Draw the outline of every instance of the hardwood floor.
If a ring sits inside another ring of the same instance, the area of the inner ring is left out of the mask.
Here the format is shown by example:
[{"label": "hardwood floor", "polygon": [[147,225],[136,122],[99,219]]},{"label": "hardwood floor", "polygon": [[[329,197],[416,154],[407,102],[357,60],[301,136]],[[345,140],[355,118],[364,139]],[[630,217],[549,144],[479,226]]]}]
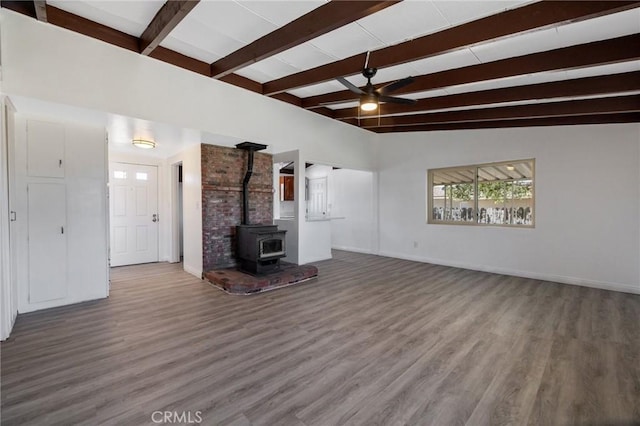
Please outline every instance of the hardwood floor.
[{"label": "hardwood floor", "polygon": [[153,424],[153,411],[171,411],[209,425],[506,425],[640,425],[640,296],[337,251],[333,260],[317,263],[320,275],[317,281],[252,296],[230,296],[182,271],[177,264],[153,264],[112,269],[112,291],[109,299],[19,316],[10,340],[1,344],[2,425],[95,424],[133,425]]}]

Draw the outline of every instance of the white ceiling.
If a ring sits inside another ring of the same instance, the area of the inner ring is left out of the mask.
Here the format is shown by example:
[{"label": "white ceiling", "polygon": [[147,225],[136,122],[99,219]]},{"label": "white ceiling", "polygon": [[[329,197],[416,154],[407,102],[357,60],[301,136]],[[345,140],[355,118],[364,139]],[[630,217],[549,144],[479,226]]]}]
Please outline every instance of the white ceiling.
[{"label": "white ceiling", "polygon": [[[263,83],[364,52],[390,46],[510,9],[521,7],[533,2],[529,0],[497,1],[450,1],[406,0],[235,72],[242,76]],[[161,46],[208,63],[212,63],[324,4],[327,0],[282,1],[202,0],[162,42]],[[522,33],[403,64],[380,69],[372,82],[380,83],[418,75],[422,75],[621,36],[640,33],[640,7],[630,10],[592,19]],[[217,135],[204,134],[194,129],[181,129],[158,123],[91,111],[79,111],[73,108],[21,98],[15,102],[20,106],[45,114],[56,113],[67,117],[83,115],[108,127],[113,149],[126,151],[132,149],[129,142],[134,137],[149,132],[159,144],[153,155],[168,156],[187,145],[206,139],[214,143],[229,144],[236,141]],[[164,3],[164,0],[122,1],[81,1],[47,0],[48,4],[134,36],[139,37]],[[640,70],[640,60],[626,63],[538,73],[459,85],[403,95],[408,98],[417,99],[483,90]],[[346,90],[336,80],[290,90],[290,94],[302,98]],[[367,82],[361,74],[344,76],[359,87]],[[336,109],[356,106],[353,101],[329,106]],[[538,101],[528,100],[510,104],[534,103]]]},{"label": "white ceiling", "polygon": [[164,3],[162,0],[129,1],[80,1],[58,0],[47,0],[47,4],[118,30],[137,37],[140,36]]},{"label": "white ceiling", "polygon": [[[473,1],[406,0],[235,72],[240,75],[263,83],[370,50],[379,49],[503,11],[520,7],[534,1],[528,0],[496,1],[477,0]],[[200,1],[160,45],[205,62],[211,63],[246,45],[324,4],[327,0],[283,1],[253,1]],[[640,8],[583,21],[528,32],[408,63],[381,69],[373,83],[391,81],[411,75],[420,75],[605,39],[632,34],[640,32]],[[162,5],[163,0],[125,1],[78,1],[50,0],[49,4],[135,36],[139,36]],[[562,72],[537,76],[497,80],[445,88],[446,94],[563,79],[568,77]],[[345,89],[340,83],[333,81],[288,91],[294,96],[307,97]],[[367,82],[360,74],[347,77],[351,82],[360,86]],[[581,69],[580,76],[598,75],[597,70]]]},{"label": "white ceiling", "polygon": [[[539,52],[633,34],[640,32],[640,8],[611,15],[521,34],[495,41],[489,42],[404,64],[380,69],[373,82],[391,81],[410,76],[427,74]],[[627,64],[620,64],[583,68],[575,70],[547,72],[467,84],[430,91],[441,95],[562,80],[569,78],[577,78],[637,70],[637,60]],[[302,98],[345,89],[339,82],[329,82],[292,90],[288,92]],[[360,74],[347,77],[349,81],[359,86],[366,84],[366,79]],[[418,99],[435,95],[425,92],[402,95],[408,98]],[[341,104],[328,106],[333,109],[346,107]]]},{"label": "white ceiling", "polygon": [[[318,54],[303,60],[287,51],[281,53],[270,58],[239,70],[237,74],[253,79],[261,83],[358,54],[368,50],[375,50],[438,31],[471,20],[476,19],[529,3],[525,1],[404,1],[316,38],[297,47],[298,51],[318,50]],[[393,74],[384,81],[402,78],[408,74]],[[425,74],[420,68],[411,67],[411,74]],[[278,2],[269,2],[275,6]],[[283,63],[292,67],[282,66]]]},{"label": "white ceiling", "polygon": [[211,63],[248,44],[322,5],[324,1],[311,0],[309,1],[280,1],[276,2],[262,1],[202,1],[187,15],[160,45],[203,61]]}]

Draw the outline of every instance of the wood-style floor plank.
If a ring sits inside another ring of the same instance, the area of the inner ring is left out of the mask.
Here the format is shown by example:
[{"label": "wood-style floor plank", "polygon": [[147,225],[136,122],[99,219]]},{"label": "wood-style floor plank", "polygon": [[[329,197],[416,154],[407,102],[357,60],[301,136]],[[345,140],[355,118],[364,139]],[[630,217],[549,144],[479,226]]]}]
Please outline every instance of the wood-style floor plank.
[{"label": "wood-style floor plank", "polygon": [[317,263],[320,278],[307,283],[253,296],[230,296],[182,271],[180,265],[162,263],[113,268],[111,295],[108,299],[20,315],[10,339],[1,344],[1,425],[86,424],[151,425],[153,411],[198,412],[203,424],[244,426],[275,425],[501,425],[640,424],[640,296],[354,253],[336,251],[332,260]]}]

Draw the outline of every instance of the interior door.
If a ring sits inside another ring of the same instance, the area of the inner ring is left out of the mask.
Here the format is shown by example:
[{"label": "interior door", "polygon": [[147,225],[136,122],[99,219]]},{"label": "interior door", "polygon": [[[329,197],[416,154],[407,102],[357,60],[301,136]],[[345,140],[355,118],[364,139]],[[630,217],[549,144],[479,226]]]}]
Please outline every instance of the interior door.
[{"label": "interior door", "polygon": [[64,160],[65,154],[65,128],[63,124],[45,122],[34,120],[29,120],[27,134],[27,169],[29,177],[57,177],[61,178],[65,176],[65,167]]},{"label": "interior door", "polygon": [[327,180],[326,176],[321,178],[313,178],[308,180],[308,216],[311,218],[320,218],[326,216],[327,204]]},{"label": "interior door", "polygon": [[66,227],[66,189],[64,184],[48,183],[30,183],[27,188],[28,196],[28,223],[29,301],[34,303],[60,299],[67,296],[67,250]]},{"label": "interior door", "polygon": [[118,266],[143,263],[158,262],[158,229],[159,228],[157,166],[112,162],[110,166],[110,177],[109,181],[110,193],[110,266]]}]

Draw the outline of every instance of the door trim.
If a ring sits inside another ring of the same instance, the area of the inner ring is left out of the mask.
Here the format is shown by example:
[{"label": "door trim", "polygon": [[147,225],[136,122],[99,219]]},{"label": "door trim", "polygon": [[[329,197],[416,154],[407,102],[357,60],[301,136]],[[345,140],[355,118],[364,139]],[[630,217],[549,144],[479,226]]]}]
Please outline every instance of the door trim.
[{"label": "door trim", "polygon": [[16,260],[17,253],[15,249],[15,231],[11,229],[12,219],[17,215],[15,212],[16,208],[12,199],[15,192],[15,182],[13,174],[15,160],[14,156],[15,130],[14,115],[16,110],[9,97],[4,96],[0,97],[0,178],[1,194],[0,205],[4,206],[0,211],[0,289],[2,308],[2,316],[0,320],[0,340],[4,340],[9,337],[18,313],[17,293]]},{"label": "door trim", "polygon": [[178,181],[179,167],[183,165],[182,160],[174,163],[170,164],[170,172],[171,184],[170,188],[171,192],[171,201],[170,205],[171,213],[170,233],[171,237],[169,263],[177,263],[181,261],[180,256],[180,238],[181,236],[179,231],[181,224],[182,217],[180,217],[178,209],[179,205],[179,198],[178,191],[179,183]]}]

